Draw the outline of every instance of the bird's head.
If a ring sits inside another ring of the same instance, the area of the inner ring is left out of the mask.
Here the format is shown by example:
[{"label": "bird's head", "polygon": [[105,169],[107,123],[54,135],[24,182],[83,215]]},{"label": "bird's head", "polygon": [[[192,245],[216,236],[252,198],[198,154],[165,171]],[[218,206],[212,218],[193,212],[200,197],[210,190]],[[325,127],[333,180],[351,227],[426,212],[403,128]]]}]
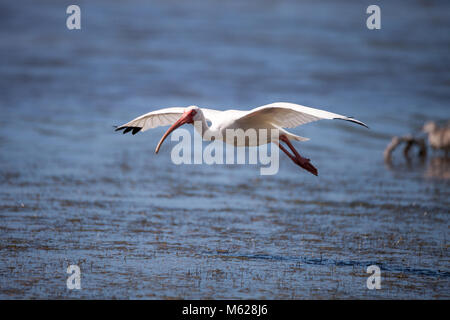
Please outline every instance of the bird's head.
[{"label": "bird's head", "polygon": [[168,135],[173,131],[183,125],[187,123],[190,124],[194,124],[195,121],[201,120],[202,116],[202,113],[199,107],[195,106],[190,106],[186,108],[185,108],[184,112],[180,118],[168,129],[159,142],[156,148],[155,153],[159,153],[158,152],[162,144]]},{"label": "bird's head", "polygon": [[428,133],[434,132],[437,128],[437,127],[436,123],[432,121],[429,121],[425,123],[422,129],[423,132]]},{"label": "bird's head", "polygon": [[196,121],[197,121],[201,120],[202,116],[202,114],[201,109],[197,106],[190,106],[186,108],[185,109],[183,116],[180,119],[184,117],[186,117],[187,121],[186,123],[188,123],[192,124]]}]

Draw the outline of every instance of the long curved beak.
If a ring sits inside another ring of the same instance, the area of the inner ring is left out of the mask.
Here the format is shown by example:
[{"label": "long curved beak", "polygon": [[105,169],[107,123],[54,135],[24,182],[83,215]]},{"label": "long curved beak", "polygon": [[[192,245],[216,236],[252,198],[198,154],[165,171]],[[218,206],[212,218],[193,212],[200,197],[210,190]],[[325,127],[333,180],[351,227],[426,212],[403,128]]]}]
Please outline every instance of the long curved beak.
[{"label": "long curved beak", "polygon": [[185,113],[182,117],[173,124],[165,133],[160,140],[155,150],[155,153],[158,153],[161,146],[164,141],[169,134],[176,129],[185,124],[190,122],[190,115],[189,113]]}]

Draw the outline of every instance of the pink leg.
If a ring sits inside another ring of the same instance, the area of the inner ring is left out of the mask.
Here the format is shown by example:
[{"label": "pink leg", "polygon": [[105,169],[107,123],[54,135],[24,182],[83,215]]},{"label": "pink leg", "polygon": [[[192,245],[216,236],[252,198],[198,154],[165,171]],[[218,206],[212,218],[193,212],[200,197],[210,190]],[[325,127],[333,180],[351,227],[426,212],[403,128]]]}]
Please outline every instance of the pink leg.
[{"label": "pink leg", "polygon": [[279,148],[288,155],[289,158],[295,163],[304,169],[317,176],[318,172],[316,168],[310,163],[310,159],[304,158],[300,155],[290,142],[288,138],[284,135],[281,135],[279,140],[285,142],[294,154],[294,155],[290,154],[288,150],[281,145],[281,143],[279,144]]}]

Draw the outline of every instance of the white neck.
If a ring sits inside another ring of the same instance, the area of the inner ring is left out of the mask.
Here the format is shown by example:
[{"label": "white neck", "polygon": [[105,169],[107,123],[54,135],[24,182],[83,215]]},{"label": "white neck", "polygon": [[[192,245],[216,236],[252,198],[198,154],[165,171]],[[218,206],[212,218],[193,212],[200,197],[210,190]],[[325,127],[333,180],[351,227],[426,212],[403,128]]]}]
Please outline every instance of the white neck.
[{"label": "white neck", "polygon": [[209,126],[208,125],[203,113],[201,113],[201,118],[194,121],[194,127],[196,131],[200,134],[203,140],[207,141],[211,141],[213,139],[212,138],[221,140],[221,131],[215,128],[214,127],[213,125]]},{"label": "white neck", "polygon": [[193,124],[196,131],[203,137],[207,136],[209,134],[207,134],[210,129],[204,116],[202,112],[200,111],[201,118],[194,121],[194,124]]}]

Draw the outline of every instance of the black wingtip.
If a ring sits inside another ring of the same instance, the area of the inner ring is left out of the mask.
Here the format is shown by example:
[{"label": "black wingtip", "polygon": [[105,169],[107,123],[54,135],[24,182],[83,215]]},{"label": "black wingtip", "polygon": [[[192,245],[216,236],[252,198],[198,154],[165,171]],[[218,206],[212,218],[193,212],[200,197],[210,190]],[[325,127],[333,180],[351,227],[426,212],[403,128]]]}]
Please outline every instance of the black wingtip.
[{"label": "black wingtip", "polygon": [[115,128],[115,131],[125,130],[123,132],[123,134],[129,133],[128,132],[132,131],[133,136],[134,135],[140,131],[141,129],[142,131],[142,127],[119,127],[115,126],[116,130]]},{"label": "black wingtip", "polygon": [[140,127],[134,127],[132,131],[133,136],[134,135],[139,132],[142,128]]},{"label": "black wingtip", "polygon": [[353,117],[347,117],[347,119],[339,118],[334,118],[332,119],[338,120],[342,120],[352,122],[367,128],[368,129],[370,128],[364,123],[360,121],[353,119]]}]

